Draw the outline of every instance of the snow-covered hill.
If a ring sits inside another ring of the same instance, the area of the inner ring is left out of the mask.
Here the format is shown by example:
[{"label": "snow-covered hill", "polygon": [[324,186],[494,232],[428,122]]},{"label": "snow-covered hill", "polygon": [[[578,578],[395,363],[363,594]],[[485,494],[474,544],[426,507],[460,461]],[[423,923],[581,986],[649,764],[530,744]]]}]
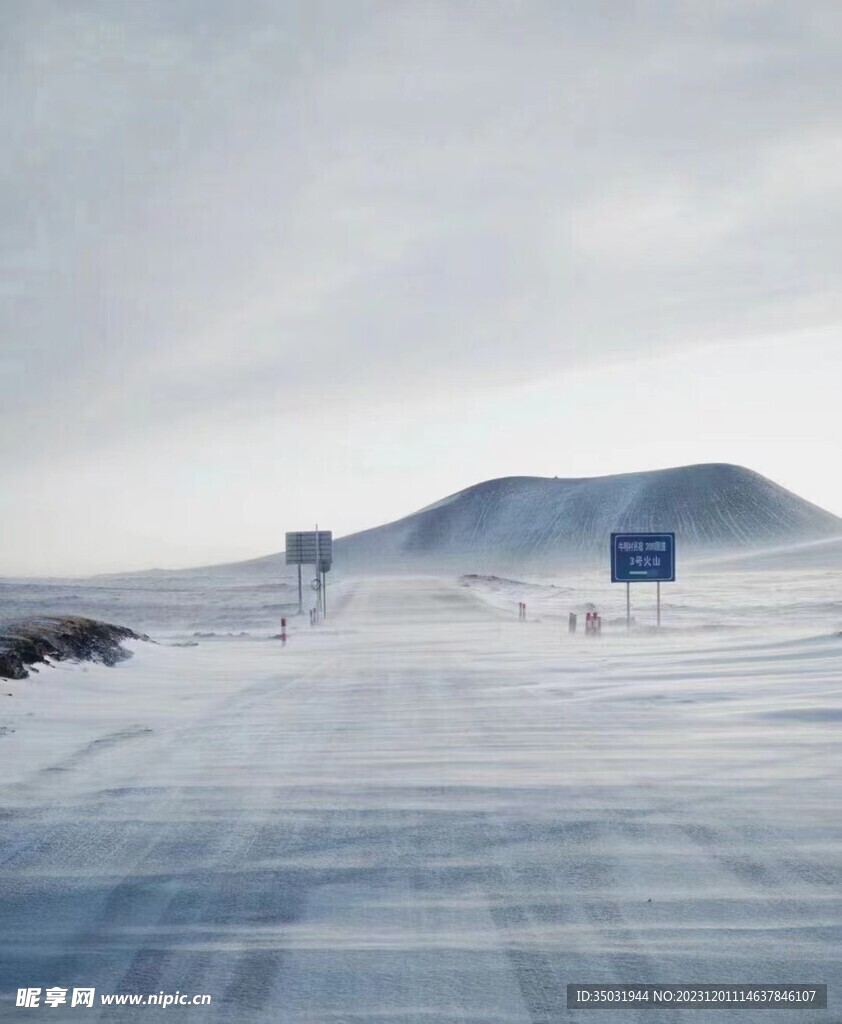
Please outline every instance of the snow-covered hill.
[{"label": "snow-covered hill", "polygon": [[[368,573],[475,574],[507,578],[515,586],[506,600],[537,602],[524,580],[549,587],[556,612],[557,584],[567,587],[562,612],[596,600],[608,613],[618,594],[608,581],[609,533],[615,529],[675,530],[678,542],[678,575],[685,582],[692,563],[695,597],[681,611],[683,625],[737,624],[770,614],[769,607],[783,605],[782,621],[792,617],[792,605],[805,605],[809,619],[828,614],[828,628],[838,629],[838,604],[828,570],[842,570],[842,520],[749,470],[729,465],[701,465],[666,470],[588,479],[504,478],[472,486],[399,521],[335,540],[335,570],[329,578],[329,607],[338,609],[355,576]],[[286,565],[281,552],[248,561],[200,568],[103,576],[86,579],[0,580],[0,612],[9,618],[79,615],[121,624],[156,635],[177,633],[181,639],[276,630],[281,616],[293,616],[299,607],[295,568]],[[750,611],[733,616],[725,611],[733,602],[717,583],[699,578],[724,570],[733,576],[727,587],[749,594]],[[309,569],[304,576],[305,610],[314,600]]]},{"label": "snow-covered hill", "polygon": [[[730,464],[703,464],[669,469],[590,478],[507,477],[483,482],[446,497],[402,519],[334,540],[336,574],[395,570],[465,572],[511,572],[523,569],[603,568],[608,556],[610,532],[617,530],[675,530],[682,565],[690,555],[700,558],[729,552],[733,557],[726,564],[718,556],[714,568],[740,568],[745,557],[751,558],[745,568],[798,568],[808,553],[810,565],[842,567],[842,520],[751,470]],[[279,580],[285,580],[285,605],[295,602],[294,569],[286,566],[281,552],[246,561],[179,571],[160,570],[94,579],[104,591],[122,585],[141,598],[146,591],[157,600],[165,590],[182,605],[197,588],[217,596],[224,586],[228,611],[246,595],[251,603],[256,583],[265,588],[272,613],[282,614],[276,589]],[[85,606],[86,614],[102,614],[102,608]],[[28,614],[42,610],[39,604],[21,610]]]},{"label": "snow-covered hill", "polygon": [[398,563],[458,563],[466,557],[489,564],[559,563],[590,559],[606,553],[612,530],[675,530],[680,550],[701,555],[712,550],[745,551],[771,548],[842,535],[842,520],[750,470],[729,464],[704,464],[663,470],[590,478],[507,477],[477,484],[401,520],[340,539],[335,545],[337,567],[386,566]]}]

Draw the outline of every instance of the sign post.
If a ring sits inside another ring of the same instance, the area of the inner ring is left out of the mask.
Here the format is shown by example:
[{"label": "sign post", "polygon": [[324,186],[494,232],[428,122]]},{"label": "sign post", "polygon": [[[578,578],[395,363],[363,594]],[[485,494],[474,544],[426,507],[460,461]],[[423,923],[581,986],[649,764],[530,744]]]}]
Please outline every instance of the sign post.
[{"label": "sign post", "polygon": [[315,524],[315,554],[316,578],[320,584],[316,591],[317,607],[320,613],[323,611],[323,602],[321,581],[320,568],[319,533],[318,524]]},{"label": "sign post", "polygon": [[660,583],[675,581],[675,536],[674,532],[653,533],[611,533],[611,582],[626,582],[626,612],[627,628],[631,627],[631,611],[630,582],[657,582],[657,625],[661,625]]},{"label": "sign post", "polygon": [[302,580],[302,574],[301,563],[298,563],[297,567],[298,573],[298,613],[299,615],[303,614],[303,603]]},{"label": "sign post", "polygon": [[296,532],[286,532],[286,541],[285,560],[287,565],[297,564],[298,570],[299,613],[303,612],[302,572],[301,565],[315,565],[316,573],[313,588],[316,592],[318,609],[324,614],[326,607],[325,591],[326,575],[332,565],[332,531],[320,531],[317,526],[316,531]]}]

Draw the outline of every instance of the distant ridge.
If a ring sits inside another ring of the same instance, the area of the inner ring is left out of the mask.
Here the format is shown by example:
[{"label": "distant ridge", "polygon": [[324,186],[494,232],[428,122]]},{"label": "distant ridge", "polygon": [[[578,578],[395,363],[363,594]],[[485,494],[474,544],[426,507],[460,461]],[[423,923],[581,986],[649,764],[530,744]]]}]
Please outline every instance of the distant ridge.
[{"label": "distant ridge", "polygon": [[342,538],[335,543],[336,564],[354,568],[439,562],[493,564],[570,563],[606,553],[609,533],[619,530],[674,530],[682,551],[703,554],[714,549],[741,552],[842,536],[842,520],[753,471],[736,465],[716,463],[590,478],[505,477],[476,484],[400,520]]}]

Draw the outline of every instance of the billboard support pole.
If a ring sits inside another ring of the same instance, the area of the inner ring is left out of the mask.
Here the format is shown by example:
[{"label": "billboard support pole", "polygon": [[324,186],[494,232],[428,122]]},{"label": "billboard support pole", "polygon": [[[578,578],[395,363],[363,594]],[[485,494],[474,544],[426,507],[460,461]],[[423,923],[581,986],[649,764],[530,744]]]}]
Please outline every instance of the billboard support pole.
[{"label": "billboard support pole", "polygon": [[[316,570],[316,579],[319,580],[320,572],[320,562],[319,539],[318,525],[316,522],[315,527],[315,554],[316,562],[315,566]],[[322,601],[321,588],[319,587],[316,594],[317,601],[316,602],[318,611],[321,613],[322,609]]]},{"label": "billboard support pole", "polygon": [[301,563],[299,562],[297,566],[298,572],[298,613],[299,615],[303,614],[303,603],[302,580],[302,572]]},{"label": "billboard support pole", "polygon": [[630,623],[631,619],[630,612],[630,582],[627,581],[627,598],[626,602],[627,622],[627,629],[630,629]]},{"label": "billboard support pole", "polygon": [[660,629],[661,621],[661,602],[660,581],[657,581],[657,625]]}]

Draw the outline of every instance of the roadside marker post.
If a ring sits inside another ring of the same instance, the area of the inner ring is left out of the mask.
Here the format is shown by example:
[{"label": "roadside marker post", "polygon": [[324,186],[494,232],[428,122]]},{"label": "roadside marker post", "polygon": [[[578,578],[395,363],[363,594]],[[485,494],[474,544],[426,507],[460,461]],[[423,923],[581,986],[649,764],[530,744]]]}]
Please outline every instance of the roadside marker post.
[{"label": "roadside marker post", "polygon": [[287,640],[286,627],[286,618],[281,618],[281,631],[280,638],[284,646]]}]

